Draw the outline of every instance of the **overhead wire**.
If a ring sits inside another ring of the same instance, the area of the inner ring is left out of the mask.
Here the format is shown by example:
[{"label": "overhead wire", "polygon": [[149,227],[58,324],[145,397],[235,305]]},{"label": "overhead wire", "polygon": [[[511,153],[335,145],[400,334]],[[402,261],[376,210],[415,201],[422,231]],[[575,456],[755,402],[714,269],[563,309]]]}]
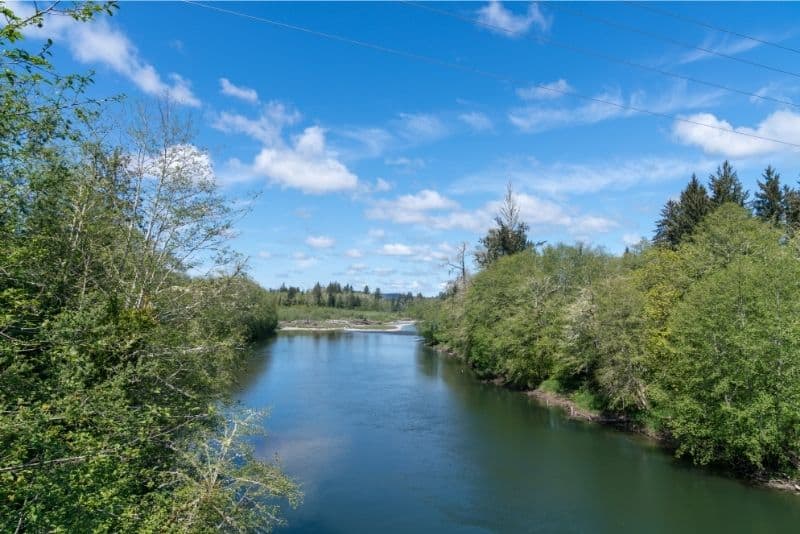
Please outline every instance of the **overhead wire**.
[{"label": "overhead wire", "polygon": [[759,68],[795,77],[800,78],[800,73],[798,73],[777,67],[722,52],[702,46],[693,45],[667,36],[625,24],[599,16],[587,13],[583,11],[566,8],[561,4],[556,2],[547,4],[549,9],[563,12],[568,14],[597,22],[612,27],[639,34],[685,48],[695,50]]},{"label": "overhead wire", "polygon": [[672,114],[648,109],[583,94],[569,90],[557,88],[540,83],[530,83],[514,77],[444,60],[434,57],[402,50],[288,23],[199,2],[192,0],[182,0],[184,3],[206,9],[239,17],[285,29],[291,30],[335,41],[362,47],[423,62],[515,84],[532,86],[544,90],[581,99],[587,101],[604,104],[620,109],[672,120],[728,133],[775,143],[794,148],[800,149],[800,144],[788,141],[709,124]]},{"label": "overhead wire", "polygon": [[[630,67],[652,72],[677,79],[722,90],[760,100],[800,108],[800,103],[756,93],[693,77],[665,70],[596,51],[561,42],[542,36],[530,36],[529,40],[545,45],[557,47],[590,57],[598,58],[606,61],[625,65]],[[514,30],[467,16],[448,10],[408,0],[398,0],[399,2],[413,7],[442,15],[497,31],[501,31],[510,35],[515,35]]]},{"label": "overhead wire", "polygon": [[772,47],[800,54],[800,49],[793,48],[785,45],[739,32],[719,27],[694,18],[658,7],[653,6],[650,2],[635,2],[628,0],[624,0],[623,3],[636,8],[649,11],[709,29],[719,32],[724,33]]}]

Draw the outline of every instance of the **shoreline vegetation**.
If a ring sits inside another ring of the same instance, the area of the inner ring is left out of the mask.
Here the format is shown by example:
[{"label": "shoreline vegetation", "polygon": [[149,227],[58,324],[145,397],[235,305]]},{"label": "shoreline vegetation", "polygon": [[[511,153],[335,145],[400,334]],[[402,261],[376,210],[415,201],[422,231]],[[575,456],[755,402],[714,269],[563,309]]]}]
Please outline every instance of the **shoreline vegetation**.
[{"label": "shoreline vegetation", "polygon": [[778,172],[767,166],[752,200],[727,160],[710,176],[707,188],[693,175],[680,197],[665,204],[652,241],[643,239],[619,257],[583,243],[572,245],[531,243],[510,186],[493,228],[480,241],[474,257],[479,269],[473,276],[466,270],[466,242],[451,263],[458,276],[439,297],[414,304],[410,309],[426,342],[464,360],[481,380],[525,392],[531,397],[564,407],[567,415],[597,421],[654,437],[678,458],[760,485],[795,491],[800,487],[800,323],[800,190],[781,184]]},{"label": "shoreline vegetation", "polygon": [[0,81],[0,294],[0,532],[157,532],[268,531],[283,523],[283,510],[300,504],[301,490],[272,459],[257,459],[250,436],[264,434],[264,414],[242,409],[231,401],[229,388],[253,341],[272,335],[278,323],[275,297],[246,275],[246,266],[229,246],[238,208],[220,192],[208,153],[196,146],[189,117],[168,100],[130,105],[90,96],[91,77],[60,74],[50,62],[50,42],[38,50],[24,39],[26,32],[59,19],[78,24],[113,13],[116,4],[76,2],[68,5],[0,4],[0,59],[5,69]]}]

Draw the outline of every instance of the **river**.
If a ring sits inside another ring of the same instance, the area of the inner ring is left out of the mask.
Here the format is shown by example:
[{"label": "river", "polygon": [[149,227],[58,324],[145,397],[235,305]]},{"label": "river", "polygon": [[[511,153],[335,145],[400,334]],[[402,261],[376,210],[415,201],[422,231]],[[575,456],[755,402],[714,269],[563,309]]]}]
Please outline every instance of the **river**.
[{"label": "river", "polygon": [[590,423],[566,419],[558,409],[544,407],[524,395],[477,381],[467,367],[428,348],[411,332],[398,334],[354,332],[318,334],[280,334],[259,348],[241,374],[236,397],[247,407],[270,410],[267,439],[255,441],[257,455],[270,459],[277,453],[284,470],[301,484],[306,497],[298,510],[288,512],[285,533],[406,532],[726,532],[800,532],[800,496],[754,487],[686,465],[644,439]]}]

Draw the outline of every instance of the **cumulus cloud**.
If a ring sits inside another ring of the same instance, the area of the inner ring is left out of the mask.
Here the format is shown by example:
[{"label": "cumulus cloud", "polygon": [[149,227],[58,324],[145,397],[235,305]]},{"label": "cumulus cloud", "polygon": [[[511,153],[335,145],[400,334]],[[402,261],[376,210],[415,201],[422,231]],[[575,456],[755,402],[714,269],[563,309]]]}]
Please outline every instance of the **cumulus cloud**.
[{"label": "cumulus cloud", "polygon": [[698,124],[676,121],[673,125],[673,134],[682,143],[699,147],[705,152],[732,158],[741,158],[790,151],[798,152],[800,149],[771,141],[702,126],[702,124],[755,136],[772,138],[795,144],[800,145],[800,114],[786,110],[780,110],[769,115],[755,127],[740,126],[736,128],[729,122],[719,118],[710,113],[698,113],[685,118]]},{"label": "cumulus cloud", "polygon": [[493,128],[493,124],[490,118],[486,114],[479,112],[469,112],[467,113],[463,113],[458,116],[459,119],[470,127],[474,131],[478,132],[491,130]]},{"label": "cumulus cloud", "polygon": [[422,223],[428,219],[428,212],[457,208],[457,203],[433,190],[426,189],[414,194],[408,194],[400,196],[393,200],[378,200],[367,212],[367,216],[373,219],[382,219],[391,220],[398,223]]},{"label": "cumulus cloud", "polygon": [[220,89],[222,94],[243,100],[247,102],[254,103],[258,103],[258,95],[256,90],[251,88],[235,85],[226,78],[220,78]]},{"label": "cumulus cloud", "polygon": [[[190,82],[175,72],[162,77],[153,65],[142,59],[137,48],[122,31],[111,26],[105,18],[98,18],[88,23],[78,22],[70,17],[51,15],[45,21],[43,27],[31,27],[25,30],[27,35],[38,38],[51,38],[56,42],[63,41],[77,61],[87,64],[99,64],[109,68],[129,80],[146,94],[166,98],[183,105],[198,107],[202,104],[192,91]],[[22,2],[14,6],[18,13],[24,16],[32,13],[32,8]]]},{"label": "cumulus cloud", "polygon": [[321,249],[330,248],[334,246],[335,242],[333,238],[326,236],[321,235],[319,236],[308,236],[305,241],[308,245],[314,248]]},{"label": "cumulus cloud", "polygon": [[519,88],[515,91],[519,97],[524,100],[548,100],[560,98],[565,94],[573,91],[573,89],[565,79],[559,79],[553,82],[538,84],[523,88]]},{"label": "cumulus cloud", "polygon": [[302,134],[296,136],[292,147],[281,146],[262,149],[254,160],[253,167],[256,173],[266,176],[271,182],[282,186],[296,188],[311,194],[318,194],[355,189],[358,184],[358,177],[336,158],[336,154],[326,149],[324,130],[316,125],[304,130]]},{"label": "cumulus cloud", "polygon": [[551,26],[552,19],[544,15],[537,2],[529,4],[527,12],[523,15],[514,13],[506,8],[497,0],[492,0],[487,4],[478,10],[478,14],[480,23],[499,33],[516,37],[523,35],[533,26],[542,32],[547,32]]},{"label": "cumulus cloud", "polygon": [[[388,220],[400,224],[413,224],[430,229],[443,230],[459,229],[477,232],[482,232],[491,227],[495,216],[502,204],[501,200],[488,202],[478,209],[470,210],[465,209],[452,200],[432,190],[423,190],[413,195],[404,195],[393,200],[379,200],[366,212],[367,218]],[[602,217],[589,215],[570,215],[557,203],[532,195],[520,193],[515,196],[522,218],[533,227],[563,227],[572,233],[581,232],[600,233],[605,232],[616,226],[616,222]]]},{"label": "cumulus cloud", "polygon": [[237,133],[246,135],[266,145],[280,144],[282,140],[282,132],[286,127],[294,125],[300,121],[301,115],[297,110],[278,101],[270,101],[262,107],[258,117],[253,119],[240,114],[225,112],[219,113],[211,123],[212,127],[226,133]]}]

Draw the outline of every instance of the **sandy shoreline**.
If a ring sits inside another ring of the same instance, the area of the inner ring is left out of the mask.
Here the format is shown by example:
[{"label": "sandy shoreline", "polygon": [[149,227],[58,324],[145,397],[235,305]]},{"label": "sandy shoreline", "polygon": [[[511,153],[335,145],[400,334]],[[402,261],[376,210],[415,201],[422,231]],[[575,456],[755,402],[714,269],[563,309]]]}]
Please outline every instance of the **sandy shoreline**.
[{"label": "sandy shoreline", "polygon": [[279,325],[278,332],[334,332],[338,331],[349,332],[365,332],[388,333],[402,331],[404,326],[415,324],[417,321],[409,320],[402,320],[385,323],[355,322],[346,320],[326,320],[322,321],[294,321]]}]

